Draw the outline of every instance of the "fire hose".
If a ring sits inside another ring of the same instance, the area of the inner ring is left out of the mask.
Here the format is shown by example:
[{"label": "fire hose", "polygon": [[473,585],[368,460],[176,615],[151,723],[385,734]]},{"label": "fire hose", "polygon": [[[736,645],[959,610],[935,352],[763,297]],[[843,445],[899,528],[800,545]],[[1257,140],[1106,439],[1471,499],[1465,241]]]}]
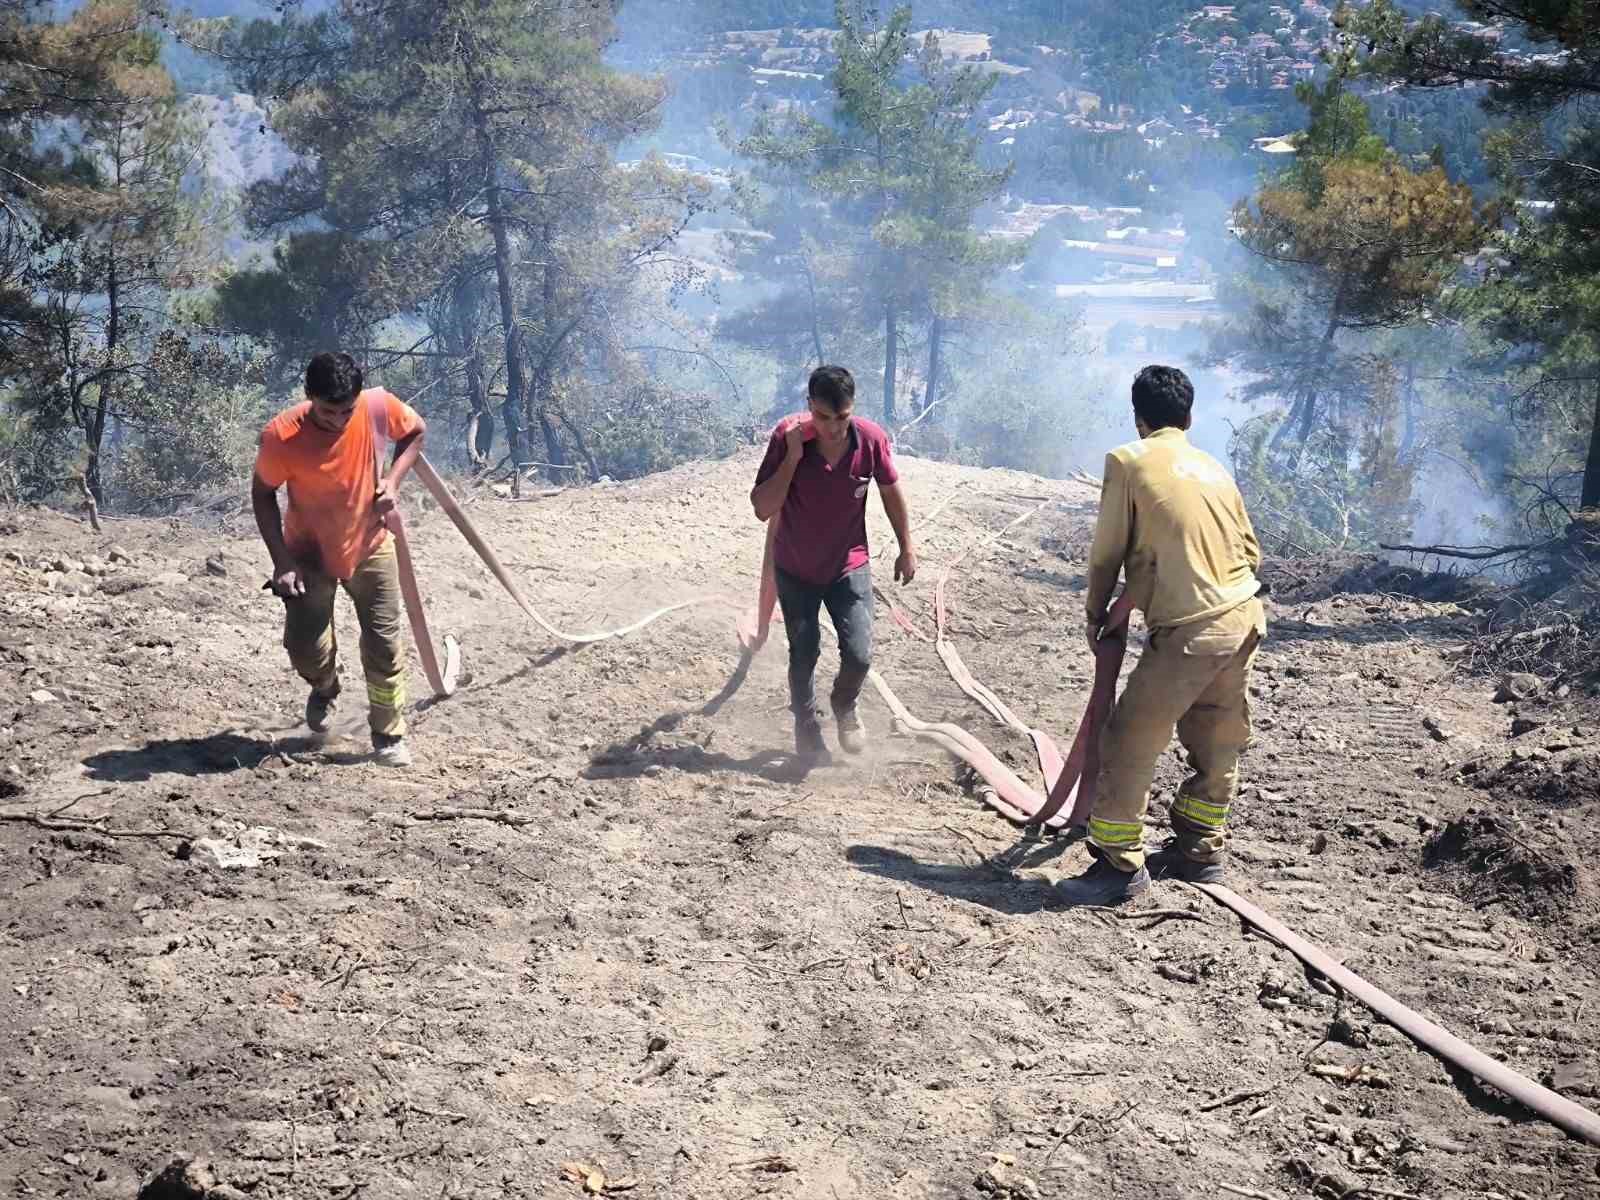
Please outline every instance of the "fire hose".
[{"label": "fire hose", "polygon": [[[1047,799],[1027,786],[971,733],[954,724],[921,722],[904,705],[874,668],[867,677],[901,726],[923,739],[936,743],[973,768],[993,790],[986,803],[1014,821],[1025,824],[1076,825],[1087,820],[1093,800],[1099,730],[1111,709],[1126,642],[1114,634],[1125,628],[1133,607],[1126,591],[1113,607],[1095,652],[1095,681],[1072,748],[1064,763],[1049,736],[1029,727],[972,675],[945,636],[945,614],[942,591],[952,567],[970,552],[971,546],[944,570],[935,588],[940,655],[960,685],[1001,722],[1028,734],[1038,749],[1049,792]],[[1600,1116],[1499,1062],[1349,970],[1321,948],[1297,935],[1280,921],[1221,884],[1195,884],[1197,888],[1273,940],[1420,1045],[1514,1099],[1573,1136],[1600,1146]],[[748,654],[765,642],[777,600],[772,555],[778,517],[769,522],[757,608],[740,621],[739,638]],[[1058,816],[1070,798],[1074,801],[1069,818]]]},{"label": "fire hose", "polygon": [[[915,735],[940,745],[972,767],[994,789],[989,804],[1015,821],[1035,825],[1082,824],[1092,805],[1099,728],[1110,710],[1125,647],[1123,638],[1103,636],[1095,650],[1095,680],[1070,753],[1063,759],[1049,735],[1030,727],[972,675],[945,636],[944,584],[959,558],[944,570],[936,586],[937,643],[943,662],[966,690],[1000,721],[1029,735],[1037,747],[1048,790],[1044,797],[1026,785],[972,734],[955,724],[922,722],[908,710],[874,668],[868,678],[900,724]],[[1225,906],[1423,1046],[1522,1103],[1572,1135],[1600,1146],[1600,1116],[1518,1073],[1424,1017],[1348,969],[1270,915],[1221,884],[1197,884],[1198,889]],[[528,603],[427,460],[419,455],[415,469],[426,488],[522,611],[552,637],[581,644],[622,636],[701,600],[692,600],[661,608],[626,626],[596,633],[570,635],[555,628]],[[460,660],[458,643],[446,636],[446,669],[439,668],[418,587],[403,518],[395,510],[385,521],[394,537],[406,609],[430,684],[438,695],[447,696],[455,689]],[[778,517],[768,522],[757,608],[739,621],[738,637],[747,655],[755,653],[767,640],[776,604],[773,552]],[[1114,634],[1125,627],[1133,607],[1126,592],[1112,608],[1104,632]],[[380,475],[387,428],[374,408],[375,454]],[[1074,803],[1067,819],[1059,815],[1069,799]]]},{"label": "fire hose", "polygon": [[[589,633],[568,633],[552,625],[526,599],[490,547],[469,520],[425,456],[418,455],[413,472],[522,612],[552,638],[573,644],[590,644],[621,637],[639,630],[669,614],[706,601],[704,597],[693,598],[657,609],[623,627]],[[426,616],[403,517],[396,507],[384,520],[395,541],[398,572],[406,611],[428,682],[437,696],[449,697],[456,688],[460,666],[459,644],[453,636],[444,637],[446,663],[441,672]],[[379,481],[383,474],[383,460],[389,440],[385,406],[367,402],[372,425],[375,462]]]}]

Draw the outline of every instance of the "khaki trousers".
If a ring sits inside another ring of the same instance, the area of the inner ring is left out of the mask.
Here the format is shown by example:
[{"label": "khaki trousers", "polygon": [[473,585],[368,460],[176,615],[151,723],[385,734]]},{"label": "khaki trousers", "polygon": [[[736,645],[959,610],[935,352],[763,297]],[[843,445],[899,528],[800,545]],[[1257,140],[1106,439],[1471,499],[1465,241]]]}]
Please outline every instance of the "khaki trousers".
[{"label": "khaki trousers", "polygon": [[[343,584],[355,607],[361,631],[360,655],[367,686],[370,730],[376,735],[401,736],[405,733],[405,650],[401,616],[402,602],[394,543],[392,537],[356,568],[350,580]],[[334,606],[338,585],[331,577],[313,571],[305,576],[305,594],[286,598],[284,645],[294,669],[318,693],[329,698],[340,693],[339,665],[334,622]]]},{"label": "khaki trousers", "polygon": [[1179,788],[1169,814],[1181,851],[1196,862],[1216,862],[1224,850],[1227,815],[1237,787],[1239,757],[1250,737],[1249,680],[1258,645],[1265,632],[1265,615],[1260,600],[1254,599],[1226,613],[1192,623],[1154,629],[1101,737],[1101,768],[1095,805],[1089,825],[1089,839],[1116,868],[1131,872],[1145,864],[1144,823],[1155,766],[1176,730],[1192,772]]}]

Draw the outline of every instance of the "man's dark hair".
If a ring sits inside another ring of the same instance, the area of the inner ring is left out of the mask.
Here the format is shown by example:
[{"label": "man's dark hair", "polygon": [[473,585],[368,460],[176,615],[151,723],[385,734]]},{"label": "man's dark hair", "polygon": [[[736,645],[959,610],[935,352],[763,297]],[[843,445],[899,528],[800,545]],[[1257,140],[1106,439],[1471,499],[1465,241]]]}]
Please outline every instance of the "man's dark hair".
[{"label": "man's dark hair", "polygon": [[855,384],[851,373],[843,366],[825,365],[815,369],[809,377],[808,392],[810,397],[824,402],[836,413],[854,404]]},{"label": "man's dark hair", "polygon": [[340,404],[352,399],[362,390],[364,379],[362,370],[348,352],[324,352],[314,355],[307,366],[305,378],[305,389],[308,395],[329,403]]},{"label": "man's dark hair", "polygon": [[1194,400],[1193,384],[1182,370],[1169,366],[1151,365],[1141,369],[1132,383],[1132,402],[1135,413],[1152,430],[1170,427],[1183,428],[1188,424]]}]

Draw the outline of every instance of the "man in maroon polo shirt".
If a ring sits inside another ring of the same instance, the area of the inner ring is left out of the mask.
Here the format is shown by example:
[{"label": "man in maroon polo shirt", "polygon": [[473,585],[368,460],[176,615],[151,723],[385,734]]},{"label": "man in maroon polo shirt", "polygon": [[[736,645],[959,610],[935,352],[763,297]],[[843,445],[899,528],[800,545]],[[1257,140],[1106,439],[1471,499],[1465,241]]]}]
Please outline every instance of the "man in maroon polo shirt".
[{"label": "man in maroon polo shirt", "polygon": [[876,424],[853,415],[855,381],[843,366],[821,366],[811,374],[808,387],[808,414],[784,419],[774,431],[750,497],[757,517],[764,522],[781,513],[773,550],[777,591],[789,642],[789,682],[797,755],[808,760],[827,756],[816,709],[813,677],[820,650],[820,609],[826,607],[838,636],[841,662],[830,698],[842,750],[858,754],[866,744],[856,704],[871,664],[873,596],[865,520],[867,492],[873,480],[901,549],[895,565],[895,580],[908,584],[917,572],[908,514],[886,432]]}]

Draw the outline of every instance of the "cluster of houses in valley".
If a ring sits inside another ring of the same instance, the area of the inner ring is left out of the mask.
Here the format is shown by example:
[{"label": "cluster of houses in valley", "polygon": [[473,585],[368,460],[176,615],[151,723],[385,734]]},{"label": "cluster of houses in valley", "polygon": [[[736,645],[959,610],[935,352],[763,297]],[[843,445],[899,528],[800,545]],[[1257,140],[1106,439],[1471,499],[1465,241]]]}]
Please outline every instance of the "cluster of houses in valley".
[{"label": "cluster of houses in valley", "polygon": [[1237,5],[1208,5],[1197,10],[1174,36],[1178,43],[1210,57],[1209,82],[1216,91],[1239,85],[1282,91],[1290,89],[1296,81],[1313,79],[1319,68],[1318,58],[1330,34],[1332,11],[1317,0],[1301,0],[1296,7],[1278,5],[1269,10],[1279,25],[1272,30],[1247,33],[1238,28]]}]

